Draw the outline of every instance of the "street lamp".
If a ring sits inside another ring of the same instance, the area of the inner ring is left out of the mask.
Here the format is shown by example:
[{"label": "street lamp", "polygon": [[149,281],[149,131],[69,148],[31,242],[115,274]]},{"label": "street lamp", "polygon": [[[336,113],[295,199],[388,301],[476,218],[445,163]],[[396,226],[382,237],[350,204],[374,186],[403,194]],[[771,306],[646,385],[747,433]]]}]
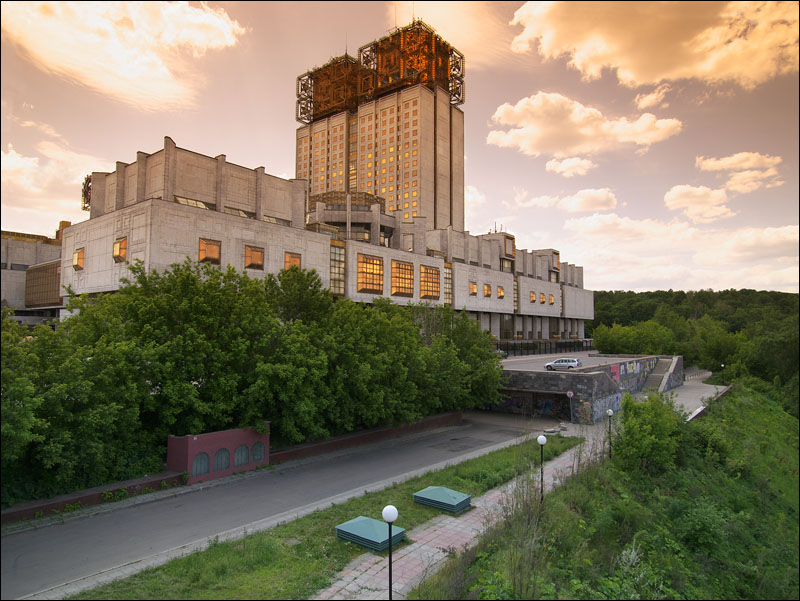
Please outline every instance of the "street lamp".
[{"label": "street lamp", "polygon": [[383,508],[382,515],[383,519],[388,523],[389,543],[389,556],[388,560],[389,578],[389,600],[392,601],[392,523],[397,520],[398,515],[398,511],[394,505],[388,505]]},{"label": "street lamp", "polygon": [[543,502],[544,477],[543,476],[543,450],[544,446],[547,442],[547,438],[543,435],[540,435],[537,439],[537,441],[540,446],[540,486],[541,492],[540,497],[540,501]]},{"label": "street lamp", "polygon": [[609,455],[610,459],[612,455],[612,451],[611,444],[612,446],[611,437],[611,419],[613,415],[613,410],[609,408],[606,413],[608,417],[608,433]]}]

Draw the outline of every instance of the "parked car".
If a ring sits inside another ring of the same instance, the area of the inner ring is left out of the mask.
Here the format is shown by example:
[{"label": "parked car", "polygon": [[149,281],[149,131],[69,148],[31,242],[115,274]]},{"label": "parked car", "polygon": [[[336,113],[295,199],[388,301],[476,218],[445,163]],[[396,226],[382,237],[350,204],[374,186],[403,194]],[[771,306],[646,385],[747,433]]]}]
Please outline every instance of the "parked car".
[{"label": "parked car", "polygon": [[560,369],[571,369],[583,366],[580,358],[561,358],[546,364],[545,368],[549,371]]}]

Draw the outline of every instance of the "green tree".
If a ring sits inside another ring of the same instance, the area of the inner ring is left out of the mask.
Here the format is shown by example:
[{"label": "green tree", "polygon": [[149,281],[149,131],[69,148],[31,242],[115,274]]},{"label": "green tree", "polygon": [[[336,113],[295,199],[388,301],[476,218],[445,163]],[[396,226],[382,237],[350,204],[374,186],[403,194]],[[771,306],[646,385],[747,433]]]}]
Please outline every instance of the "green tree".
[{"label": "green tree", "polygon": [[661,472],[671,467],[674,463],[681,436],[682,416],[675,409],[671,400],[656,393],[651,393],[645,402],[636,402],[631,395],[626,393],[623,397],[622,404],[621,433],[614,441],[614,459],[628,469],[652,472]]}]

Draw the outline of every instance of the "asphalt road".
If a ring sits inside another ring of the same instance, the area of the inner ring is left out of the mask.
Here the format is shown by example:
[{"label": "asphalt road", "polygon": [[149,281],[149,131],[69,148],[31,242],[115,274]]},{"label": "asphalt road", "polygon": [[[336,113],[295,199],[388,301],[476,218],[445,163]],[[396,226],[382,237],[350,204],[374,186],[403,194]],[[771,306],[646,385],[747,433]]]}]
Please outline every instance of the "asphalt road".
[{"label": "asphalt road", "polygon": [[505,369],[527,371],[545,371],[545,364],[560,358],[580,358],[582,362],[581,370],[591,367],[619,362],[620,358],[608,357],[589,357],[590,353],[595,355],[598,351],[581,351],[564,354],[534,355],[517,357],[511,356],[503,360],[502,364]]},{"label": "asphalt road", "polygon": [[310,509],[359,494],[371,486],[441,462],[468,456],[477,451],[510,441],[525,433],[521,424],[519,429],[496,423],[473,422],[435,432],[363,447],[345,454],[336,454],[296,465],[287,464],[270,471],[258,472],[251,477],[185,494],[67,521],[61,524],[2,535],[2,599],[15,599],[38,594],[49,596],[48,589],[89,578],[96,574],[139,562],[158,554],[243,526],[283,516],[301,506]]}]

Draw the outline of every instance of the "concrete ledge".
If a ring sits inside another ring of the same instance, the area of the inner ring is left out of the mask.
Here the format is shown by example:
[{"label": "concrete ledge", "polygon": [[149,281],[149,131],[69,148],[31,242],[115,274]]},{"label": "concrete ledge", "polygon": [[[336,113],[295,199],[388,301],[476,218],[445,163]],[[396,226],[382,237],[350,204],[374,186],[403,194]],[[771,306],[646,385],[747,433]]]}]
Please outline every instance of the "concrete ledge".
[{"label": "concrete ledge", "polygon": [[56,512],[63,512],[68,505],[75,505],[79,502],[81,507],[85,507],[104,503],[102,496],[103,492],[125,489],[130,497],[140,493],[149,488],[157,491],[162,489],[162,481],[171,487],[183,485],[182,474],[174,471],[167,471],[135,479],[100,486],[42,500],[28,501],[11,506],[1,512],[1,523],[5,524],[23,520],[33,519],[38,514],[45,517],[49,516]]}]

